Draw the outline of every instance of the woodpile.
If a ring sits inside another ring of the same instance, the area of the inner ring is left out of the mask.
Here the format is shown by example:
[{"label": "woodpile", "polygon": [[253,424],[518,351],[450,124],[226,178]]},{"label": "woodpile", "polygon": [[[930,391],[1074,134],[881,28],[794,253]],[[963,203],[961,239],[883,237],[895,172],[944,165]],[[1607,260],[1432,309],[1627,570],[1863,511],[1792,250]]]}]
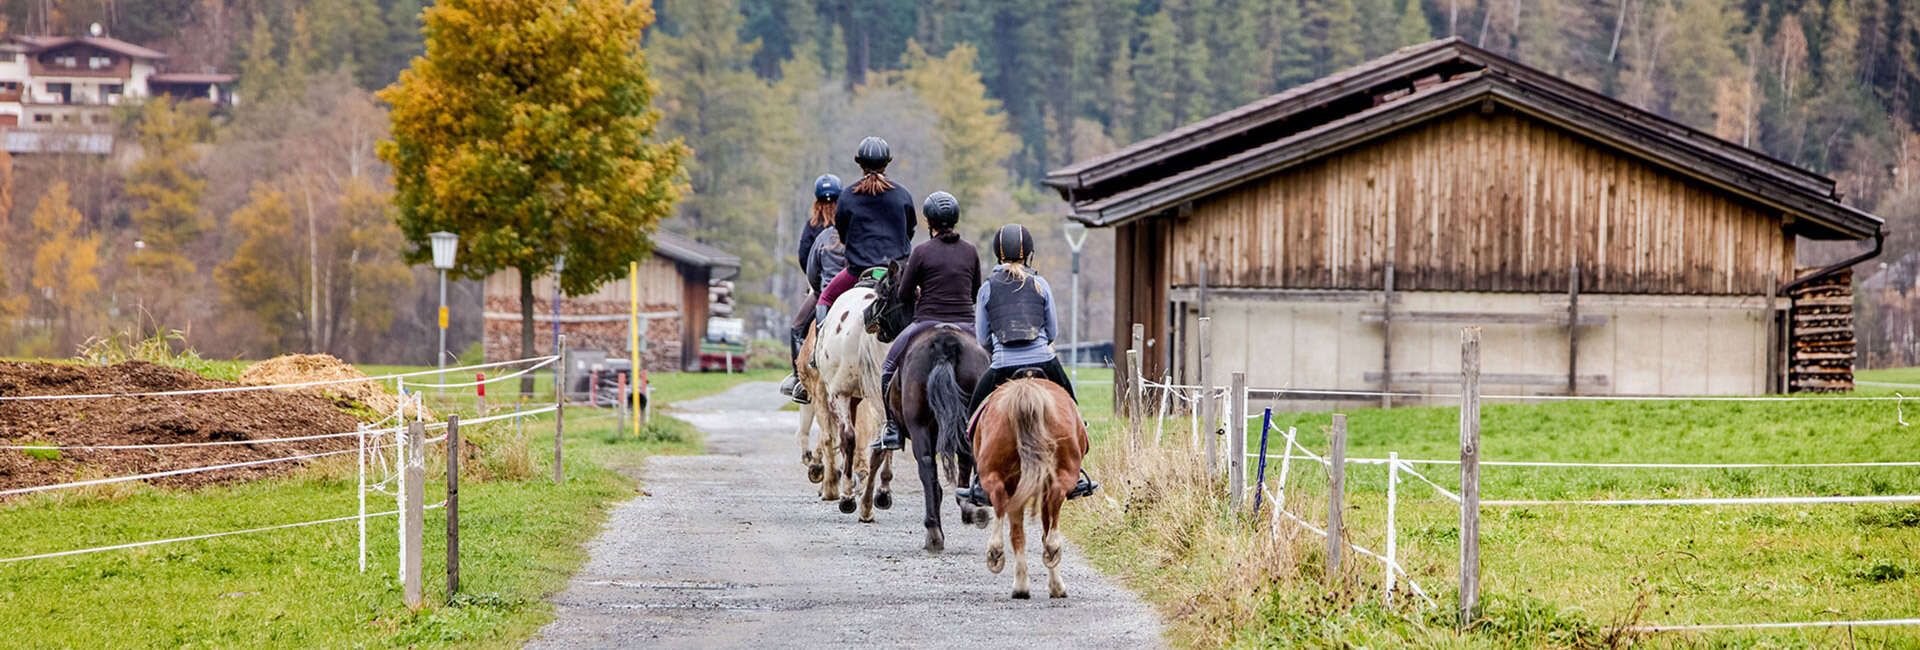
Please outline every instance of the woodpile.
[{"label": "woodpile", "polygon": [[1791,295],[1791,358],[1789,370],[1789,392],[1831,392],[1852,390],[1854,386],[1853,370],[1856,344],[1853,315],[1852,270],[1844,270],[1795,289]]}]

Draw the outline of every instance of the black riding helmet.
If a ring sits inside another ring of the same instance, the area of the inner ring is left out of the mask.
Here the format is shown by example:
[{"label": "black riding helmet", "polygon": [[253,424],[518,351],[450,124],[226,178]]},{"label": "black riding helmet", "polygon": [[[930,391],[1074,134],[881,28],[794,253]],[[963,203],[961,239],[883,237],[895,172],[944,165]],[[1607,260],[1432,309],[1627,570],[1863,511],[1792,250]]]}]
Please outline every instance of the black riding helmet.
[{"label": "black riding helmet", "polygon": [[994,249],[999,262],[1013,262],[1026,263],[1033,253],[1034,241],[1028,229],[1018,224],[1008,224],[1000,228],[996,233],[994,239]]},{"label": "black riding helmet", "polygon": [[936,230],[951,230],[957,224],[960,214],[959,204],[956,198],[948,192],[938,191],[927,196],[923,203],[922,212],[929,226]]},{"label": "black riding helmet", "polygon": [[814,183],[814,197],[820,201],[830,201],[837,200],[843,191],[842,182],[838,176],[829,173],[818,176]]},{"label": "black riding helmet", "polygon": [[864,170],[875,170],[884,169],[891,160],[890,147],[885,140],[876,136],[869,136],[860,141],[855,157],[855,162]]}]

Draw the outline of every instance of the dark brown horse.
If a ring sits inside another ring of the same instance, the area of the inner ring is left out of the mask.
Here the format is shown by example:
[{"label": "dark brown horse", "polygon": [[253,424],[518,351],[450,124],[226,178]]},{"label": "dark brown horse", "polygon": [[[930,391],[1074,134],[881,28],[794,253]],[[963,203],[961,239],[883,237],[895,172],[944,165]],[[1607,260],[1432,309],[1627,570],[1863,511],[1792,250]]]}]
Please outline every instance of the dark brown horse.
[{"label": "dark brown horse", "polygon": [[[971,389],[988,368],[989,356],[970,334],[956,326],[942,325],[928,330],[909,341],[896,341],[895,345],[908,345],[885,399],[910,439],[924,493],[926,538],[924,549],[934,553],[944,549],[944,534],[941,522],[940,468],[944,468],[948,487],[969,484],[973,464],[963,448]],[[989,514],[967,503],[960,504],[961,522],[986,527]]]},{"label": "dark brown horse", "polygon": [[[982,485],[996,513],[987,551],[987,568],[997,575],[1005,564],[1004,542],[1012,544],[1016,565],[1013,599],[1029,598],[1024,520],[1029,505],[1038,505],[1043,529],[1043,560],[1049,571],[1049,594],[1056,599],[1067,595],[1057,567],[1063,550],[1058,515],[1076,481],[1090,442],[1075,402],[1063,388],[1043,378],[1021,378],[1002,385],[982,405],[973,447]],[[1003,541],[999,528],[1009,526],[1008,539]]]}]

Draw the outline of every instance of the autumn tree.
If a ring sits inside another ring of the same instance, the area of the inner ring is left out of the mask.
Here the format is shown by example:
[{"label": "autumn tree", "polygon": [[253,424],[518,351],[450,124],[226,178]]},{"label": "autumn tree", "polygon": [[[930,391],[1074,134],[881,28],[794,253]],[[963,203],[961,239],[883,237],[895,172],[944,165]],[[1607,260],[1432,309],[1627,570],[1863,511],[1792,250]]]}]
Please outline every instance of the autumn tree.
[{"label": "autumn tree", "polygon": [[[9,259],[8,242],[12,236],[10,218],[13,205],[14,180],[12,156],[0,149],[0,259]],[[0,335],[11,337],[14,322],[26,310],[27,300],[25,295],[14,293],[10,276],[14,264],[0,266]]]},{"label": "autumn tree", "polygon": [[999,103],[988,96],[980,75],[975,68],[977,52],[971,45],[963,44],[952,48],[944,57],[931,57],[916,44],[909,44],[907,66],[900,78],[936,115],[949,187],[918,189],[922,194],[943,188],[953,193],[963,206],[977,206],[988,192],[1004,191],[1008,183],[1006,163],[1020,144],[1008,130],[1007,118],[1000,110]]},{"label": "autumn tree", "polygon": [[61,349],[73,343],[73,322],[76,310],[86,314],[91,300],[100,288],[98,274],[100,240],[98,236],[83,233],[84,216],[72,206],[69,185],[63,181],[56,181],[39,200],[32,215],[32,225],[37,246],[32,259],[32,286],[47,298],[49,310],[58,316],[62,324],[59,340]]},{"label": "autumn tree", "polygon": [[229,228],[240,241],[230,257],[216,268],[214,273],[226,304],[250,316],[272,351],[298,347],[314,350],[310,340],[303,345],[307,315],[304,311],[308,275],[304,251],[296,234],[291,204],[284,192],[262,184],[254,188],[251,201],[229,218]]},{"label": "autumn tree", "polygon": [[145,244],[130,257],[130,265],[136,273],[136,291],[142,295],[149,314],[140,315],[144,323],[150,315],[156,326],[177,324],[182,316],[180,305],[191,293],[197,270],[190,248],[196,244],[206,227],[200,213],[200,202],[207,183],[198,170],[198,156],[193,147],[206,128],[206,116],[189,111],[167,99],[155,99],[144,107],[137,129],[141,155],[129,173],[126,191],[136,204],[130,216],[136,234]]},{"label": "autumn tree", "polygon": [[[425,54],[378,96],[391,105],[391,139],[380,143],[379,156],[394,168],[398,226],[412,246],[406,257],[417,263],[430,259],[427,233],[444,230],[460,234],[457,277],[480,278],[510,268],[520,275],[521,355],[535,351],[533,280],[563,254],[568,262],[559,279],[564,292],[580,295],[625,272],[627,262],[646,256],[656,223],[670,212],[681,188],[676,183],[685,149],[676,143],[652,142],[659,114],[652,109],[653,90],[640,41],[654,14],[647,4],[620,0],[445,0],[424,11]],[[520,384],[523,394],[532,392],[531,375]]]}]

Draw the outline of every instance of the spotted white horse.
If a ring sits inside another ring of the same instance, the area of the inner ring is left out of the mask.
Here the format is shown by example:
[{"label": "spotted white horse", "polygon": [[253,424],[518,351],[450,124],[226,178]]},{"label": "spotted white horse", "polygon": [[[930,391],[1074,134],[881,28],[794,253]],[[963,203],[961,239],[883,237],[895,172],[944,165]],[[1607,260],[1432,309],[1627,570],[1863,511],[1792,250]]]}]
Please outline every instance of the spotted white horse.
[{"label": "spotted white horse", "polygon": [[880,367],[888,346],[864,330],[863,313],[876,297],[874,290],[857,286],[841,295],[816,327],[812,362],[818,373],[819,392],[814,393],[824,431],[816,454],[825,464],[829,475],[823,483],[823,499],[828,494],[824,488],[830,483],[839,483],[839,510],[849,514],[856,510],[855,491],[867,485],[859,501],[860,522],[872,522],[874,507],[891,508],[891,455],[868,452],[884,418]]}]

